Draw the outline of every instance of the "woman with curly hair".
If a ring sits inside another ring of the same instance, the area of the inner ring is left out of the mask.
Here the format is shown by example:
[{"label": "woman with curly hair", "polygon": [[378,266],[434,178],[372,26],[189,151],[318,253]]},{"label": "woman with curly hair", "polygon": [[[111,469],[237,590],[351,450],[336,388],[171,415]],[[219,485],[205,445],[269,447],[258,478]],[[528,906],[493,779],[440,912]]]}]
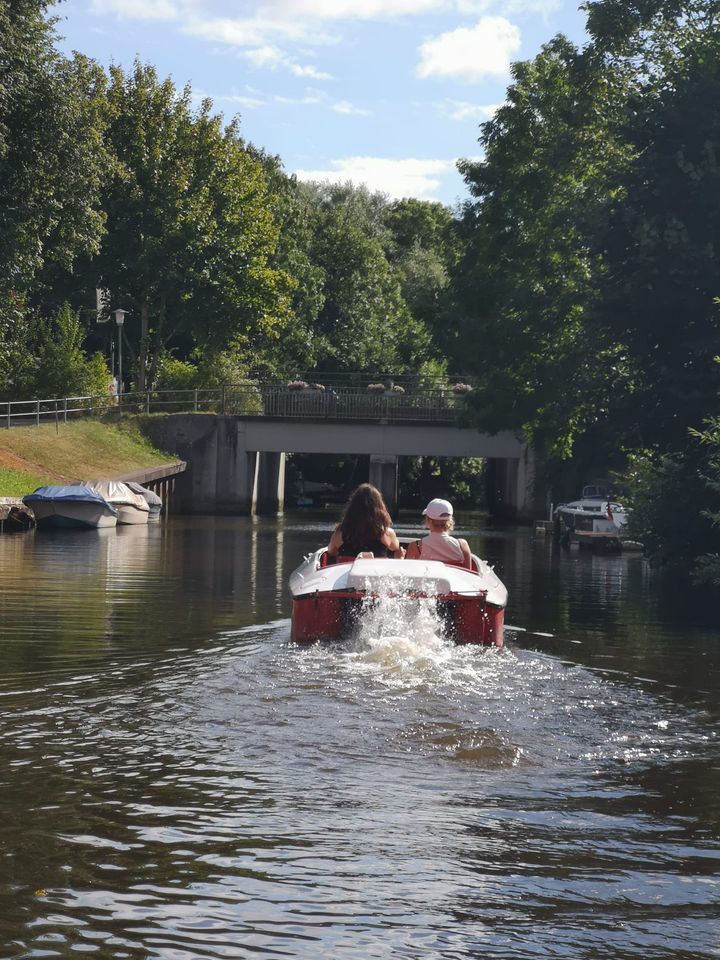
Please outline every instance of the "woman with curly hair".
[{"label": "woman with curly hair", "polygon": [[364,553],[369,553],[376,557],[403,557],[403,551],[391,525],[392,521],[382,495],[378,489],[369,483],[365,483],[356,488],[351,496],[342,519],[333,533],[327,550],[329,558],[334,559],[338,557],[354,557]]}]

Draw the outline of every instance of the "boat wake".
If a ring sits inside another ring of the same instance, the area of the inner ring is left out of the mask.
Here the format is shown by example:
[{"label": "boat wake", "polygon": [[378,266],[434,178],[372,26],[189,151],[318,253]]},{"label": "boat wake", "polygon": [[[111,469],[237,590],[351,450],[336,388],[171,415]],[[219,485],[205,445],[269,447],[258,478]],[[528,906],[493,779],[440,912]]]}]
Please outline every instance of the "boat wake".
[{"label": "boat wake", "polygon": [[437,610],[437,604],[429,598],[412,598],[407,596],[390,595],[365,598],[361,603],[354,628],[349,639],[350,646],[369,663],[376,663],[385,667],[409,668],[430,660],[436,663],[451,657],[454,645],[443,636],[443,624]]}]

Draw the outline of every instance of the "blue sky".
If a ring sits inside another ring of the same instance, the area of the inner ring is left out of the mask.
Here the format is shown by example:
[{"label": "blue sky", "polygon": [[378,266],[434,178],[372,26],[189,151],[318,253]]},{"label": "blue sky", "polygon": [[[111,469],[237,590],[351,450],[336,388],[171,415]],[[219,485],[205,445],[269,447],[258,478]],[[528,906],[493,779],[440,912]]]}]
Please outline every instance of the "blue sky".
[{"label": "blue sky", "polygon": [[128,68],[135,57],[156,65],[162,77],[170,74],[179,87],[189,81],[198,97],[208,95],[226,116],[240,113],[243,137],[281,157],[286,169],[304,179],[352,180],[395,197],[410,196],[452,204],[467,195],[454,163],[459,157],[478,157],[478,126],[503,101],[510,61],[534,57],[543,43],[560,31],[579,44],[584,43],[584,16],[575,0],[220,0],[67,0],[56,7],[63,48],[79,50],[106,65],[114,62]]}]

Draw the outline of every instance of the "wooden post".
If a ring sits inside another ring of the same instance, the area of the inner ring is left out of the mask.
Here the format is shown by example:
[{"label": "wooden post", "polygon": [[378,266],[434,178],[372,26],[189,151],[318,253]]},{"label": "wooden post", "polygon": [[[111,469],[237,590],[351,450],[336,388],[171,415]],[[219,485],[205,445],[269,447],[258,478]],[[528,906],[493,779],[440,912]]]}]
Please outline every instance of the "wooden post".
[{"label": "wooden post", "polygon": [[40,403],[39,398],[36,402],[36,425],[39,426],[40,424]]},{"label": "wooden post", "polygon": [[194,391],[194,411],[197,412],[198,410],[198,391],[197,387]]},{"label": "wooden post", "polygon": [[145,402],[145,413],[148,414],[150,413],[150,391],[148,390],[146,391]]}]

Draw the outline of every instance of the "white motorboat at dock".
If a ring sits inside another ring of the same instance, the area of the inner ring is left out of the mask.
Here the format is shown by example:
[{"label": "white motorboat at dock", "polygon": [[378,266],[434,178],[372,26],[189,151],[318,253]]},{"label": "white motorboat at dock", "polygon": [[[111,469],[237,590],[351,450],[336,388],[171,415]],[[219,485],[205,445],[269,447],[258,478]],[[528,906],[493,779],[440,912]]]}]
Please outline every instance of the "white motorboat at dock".
[{"label": "white motorboat at dock", "polygon": [[148,523],[150,507],[144,496],[135,492],[124,482],[108,480],[94,481],[87,484],[117,510],[117,524],[144,524]]},{"label": "white motorboat at dock", "polygon": [[42,486],[23,498],[23,503],[32,511],[38,528],[101,528],[115,526],[118,521],[118,510],[103,497],[101,493],[89,485],[76,484],[66,486],[54,485]]}]

